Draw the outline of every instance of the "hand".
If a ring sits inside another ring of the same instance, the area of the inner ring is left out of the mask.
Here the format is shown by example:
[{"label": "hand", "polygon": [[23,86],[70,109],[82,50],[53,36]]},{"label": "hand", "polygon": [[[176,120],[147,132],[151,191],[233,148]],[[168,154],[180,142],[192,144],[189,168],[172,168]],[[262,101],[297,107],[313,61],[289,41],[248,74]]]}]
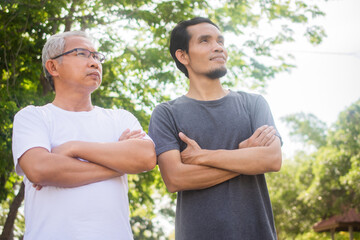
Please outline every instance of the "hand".
[{"label": "hand", "polygon": [[251,137],[243,141],[239,144],[239,149],[244,148],[254,147],[258,147],[269,146],[275,139],[276,135],[276,131],[273,126],[271,126],[263,125],[257,129]]},{"label": "hand", "polygon": [[36,187],[36,191],[37,189],[38,191],[42,189],[44,187],[38,184],[34,184],[32,185],[35,189]]},{"label": "hand", "polygon": [[51,149],[51,153],[59,154],[65,156],[72,157],[76,158],[75,157],[71,150],[72,146],[77,143],[74,141],[70,141],[59,145]]},{"label": "hand", "polygon": [[186,164],[199,164],[198,157],[199,157],[202,150],[195,140],[193,140],[186,136],[184,133],[180,132],[179,135],[180,139],[187,144],[187,147],[180,153],[181,157],[181,161]]},{"label": "hand", "polygon": [[121,135],[118,141],[128,140],[129,139],[142,139],[145,135],[146,134],[139,129],[139,130],[130,131],[130,129],[126,129]]}]

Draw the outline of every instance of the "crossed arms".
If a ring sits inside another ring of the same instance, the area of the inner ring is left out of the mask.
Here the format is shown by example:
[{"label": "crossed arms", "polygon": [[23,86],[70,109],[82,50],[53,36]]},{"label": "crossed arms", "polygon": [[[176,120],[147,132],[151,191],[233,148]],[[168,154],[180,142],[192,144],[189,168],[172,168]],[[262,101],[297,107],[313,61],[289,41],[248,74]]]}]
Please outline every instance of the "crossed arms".
[{"label": "crossed arms", "polygon": [[276,131],[271,127],[264,125],[255,131],[253,135],[248,139],[240,143],[238,149],[232,150],[211,150],[201,149],[197,143],[182,133],[178,135],[187,145],[186,149],[180,153],[178,150],[173,150],[162,153],[158,157],[158,162],[163,179],[167,187],[170,192],[176,192],[186,190],[204,189],[221,183],[242,174],[253,175],[280,170],[282,160],[280,139],[275,135]]},{"label": "crossed arms", "polygon": [[[154,144],[149,140],[140,139],[145,135],[138,130],[131,132],[128,130],[121,135],[118,142],[102,143],[75,141],[71,141],[54,148],[50,152],[44,148],[38,147],[32,148],[25,152],[19,159],[18,163],[29,180],[39,189],[43,186],[76,187],[120,176],[126,173],[138,173],[151,170],[155,167],[156,159],[154,148]],[[85,159],[90,162],[81,161],[77,158]]]}]

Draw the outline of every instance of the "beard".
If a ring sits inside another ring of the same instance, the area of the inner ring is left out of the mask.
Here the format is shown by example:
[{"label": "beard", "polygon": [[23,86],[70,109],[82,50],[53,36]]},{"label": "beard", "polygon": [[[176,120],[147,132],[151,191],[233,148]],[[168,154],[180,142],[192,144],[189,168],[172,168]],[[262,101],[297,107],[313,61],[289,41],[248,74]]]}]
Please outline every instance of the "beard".
[{"label": "beard", "polygon": [[209,78],[215,80],[213,79],[218,79],[226,75],[227,71],[226,67],[221,67],[223,68],[216,69],[211,71],[206,74],[205,75]]}]

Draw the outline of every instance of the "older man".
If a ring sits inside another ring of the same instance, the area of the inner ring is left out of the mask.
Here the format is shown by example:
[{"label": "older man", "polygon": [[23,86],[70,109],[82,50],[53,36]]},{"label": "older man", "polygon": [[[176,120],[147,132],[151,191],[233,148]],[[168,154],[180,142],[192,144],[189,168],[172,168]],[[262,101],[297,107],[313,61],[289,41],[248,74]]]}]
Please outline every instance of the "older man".
[{"label": "older man", "polygon": [[26,224],[25,239],[127,239],[133,239],[129,221],[127,173],[134,174],[150,170],[155,167],[156,161],[153,142],[143,131],[137,119],[130,113],[124,110],[106,109],[92,105],[91,94],[100,86],[102,78],[102,63],[105,58],[103,54],[96,52],[90,38],[83,32],[65,32],[50,37],[43,49],[43,66],[46,76],[55,89],[55,97],[52,103],[42,106],[28,106],[17,113],[14,120],[13,137],[13,155],[17,174],[24,175],[25,189],[25,220]]}]

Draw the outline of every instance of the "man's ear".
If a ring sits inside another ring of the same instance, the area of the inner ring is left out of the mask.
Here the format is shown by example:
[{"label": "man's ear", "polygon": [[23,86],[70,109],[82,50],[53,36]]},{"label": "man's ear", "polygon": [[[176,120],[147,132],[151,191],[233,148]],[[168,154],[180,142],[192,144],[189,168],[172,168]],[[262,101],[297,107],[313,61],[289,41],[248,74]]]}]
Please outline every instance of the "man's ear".
[{"label": "man's ear", "polygon": [[185,50],[178,49],[175,53],[175,55],[179,62],[183,64],[184,65],[190,64],[189,63],[189,57]]},{"label": "man's ear", "polygon": [[56,60],[50,59],[46,61],[45,66],[47,70],[52,76],[53,77],[59,76],[58,69],[59,64],[58,63]]}]

